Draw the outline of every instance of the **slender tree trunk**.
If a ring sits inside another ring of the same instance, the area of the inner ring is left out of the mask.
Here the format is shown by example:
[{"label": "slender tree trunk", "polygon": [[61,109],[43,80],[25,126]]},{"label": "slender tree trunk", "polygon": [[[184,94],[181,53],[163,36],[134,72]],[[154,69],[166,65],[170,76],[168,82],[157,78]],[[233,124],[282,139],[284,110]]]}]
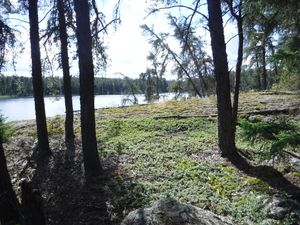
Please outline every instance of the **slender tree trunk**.
[{"label": "slender tree trunk", "polygon": [[73,114],[72,93],[71,81],[70,70],[68,52],[68,39],[67,41],[68,36],[67,33],[65,17],[64,2],[63,0],[57,0],[57,5],[59,21],[59,27],[61,46],[61,57],[63,73],[64,88],[65,104],[66,111],[65,126],[65,141],[68,142],[72,141],[74,139],[73,118]]},{"label": "slender tree trunk", "polygon": [[230,86],[228,66],[224,34],[222,17],[221,6],[220,0],[207,0],[208,6],[209,22],[209,26],[211,38],[211,44],[213,56],[214,68],[216,79],[217,104],[218,118],[218,134],[219,146],[223,157],[230,157],[236,153],[233,131],[232,126],[233,126],[232,117],[232,111],[230,91]]},{"label": "slender tree trunk", "polygon": [[239,17],[237,18],[238,34],[239,41],[238,50],[238,54],[236,68],[235,88],[234,92],[233,109],[233,115],[232,113],[233,119],[233,135],[235,139],[236,128],[237,120],[238,109],[239,99],[240,84],[241,74],[241,70],[243,58],[243,46],[244,42],[243,29],[243,19],[241,13],[241,4],[240,6],[239,13]]},{"label": "slender tree trunk", "polygon": [[261,90],[261,79],[260,72],[259,59],[257,51],[255,54],[256,65],[257,77],[257,89],[260,90]]},{"label": "slender tree trunk", "polygon": [[[273,63],[274,72],[273,77],[272,81],[273,80],[271,85],[270,86],[274,83],[277,82],[278,68],[277,62],[275,60]],[[271,42],[270,46],[272,57],[275,55],[275,48],[273,44]]]},{"label": "slender tree trunk", "polygon": [[159,77],[156,73],[156,96],[159,97],[160,81]]},{"label": "slender tree trunk", "polygon": [[4,225],[11,224],[13,223],[11,222],[20,223],[21,221],[21,216],[19,212],[20,207],[18,202],[14,191],[12,186],[10,177],[8,172],[7,167],[2,141],[1,139],[0,142],[0,224]]},{"label": "slender tree trunk", "polygon": [[21,183],[22,197],[22,209],[25,216],[24,220],[26,225],[46,225],[46,219],[44,215],[42,204],[42,197],[40,192],[37,188],[32,185],[32,182],[24,181]]},{"label": "slender tree trunk", "polygon": [[89,9],[88,0],[74,0],[75,5],[76,17],[77,32],[78,50],[79,61],[80,79],[80,93],[81,115],[81,127],[82,143],[84,162],[85,172],[87,176],[95,176],[100,175],[102,171],[98,153],[97,148],[95,125],[94,93],[94,71],[92,55],[92,43],[90,25]]},{"label": "slender tree trunk", "polygon": [[38,140],[39,153],[44,156],[48,155],[52,152],[50,152],[47,127],[45,111],[44,100],[43,85],[42,76],[41,61],[40,57],[39,34],[38,8],[37,4],[37,0],[29,0],[29,11],[30,33],[31,50],[32,68],[32,81],[33,85],[35,106],[36,120]]},{"label": "slender tree trunk", "polygon": [[263,41],[262,52],[262,74],[263,86],[263,90],[266,90],[267,88],[267,77],[266,62],[266,50],[265,41]]}]

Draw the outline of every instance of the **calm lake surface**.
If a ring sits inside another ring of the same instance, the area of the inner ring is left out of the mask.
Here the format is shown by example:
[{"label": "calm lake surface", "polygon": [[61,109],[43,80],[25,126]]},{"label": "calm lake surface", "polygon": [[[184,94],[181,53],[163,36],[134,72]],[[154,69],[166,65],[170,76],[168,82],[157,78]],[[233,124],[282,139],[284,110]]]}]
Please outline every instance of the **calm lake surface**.
[{"label": "calm lake surface", "polygon": [[[8,121],[24,120],[35,119],[34,100],[32,97],[27,98],[18,98],[4,99],[0,99],[0,112],[6,119]],[[124,103],[124,99],[128,98],[133,99],[132,96],[122,95],[95,95],[95,108],[115,107],[133,104],[129,100]],[[57,98],[53,97],[45,97],[45,101],[46,115],[48,117],[65,114],[64,97]],[[80,109],[80,100],[79,96],[73,96],[73,107],[75,111]],[[170,93],[161,94],[160,102],[171,99],[175,96]],[[138,104],[142,104],[146,103],[144,95],[135,95],[138,99]]]}]

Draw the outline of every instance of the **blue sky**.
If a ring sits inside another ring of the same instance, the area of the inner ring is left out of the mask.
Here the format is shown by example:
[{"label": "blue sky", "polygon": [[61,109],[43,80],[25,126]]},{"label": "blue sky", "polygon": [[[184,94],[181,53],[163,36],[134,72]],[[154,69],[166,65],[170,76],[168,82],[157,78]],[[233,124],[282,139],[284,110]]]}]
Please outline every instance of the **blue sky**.
[{"label": "blue sky", "polygon": [[[149,63],[146,58],[149,52],[150,47],[147,41],[147,37],[143,36],[139,25],[146,24],[151,27],[153,26],[156,32],[165,32],[170,29],[165,15],[166,9],[160,12],[149,16],[145,18],[149,13],[145,10],[150,7],[152,1],[134,0],[122,0],[120,9],[121,23],[115,31],[112,27],[109,30],[109,35],[106,40],[108,46],[107,53],[110,59],[108,68],[105,76],[110,77],[115,77],[118,72],[130,77],[137,78],[140,73],[144,72],[149,65]],[[30,76],[30,50],[27,23],[21,22],[15,20],[15,26],[22,31],[18,37],[24,44],[24,50],[22,54],[20,54],[17,60],[16,71],[16,75]],[[108,22],[112,19],[113,9],[117,1],[118,0],[99,0],[97,1],[99,9],[105,13]],[[227,43],[227,51],[229,58],[230,67],[234,66],[236,55],[236,49],[237,43],[236,38]],[[225,28],[225,35],[227,40],[231,38],[236,32],[236,27],[232,24],[227,24]],[[210,42],[209,33],[203,30],[199,30],[199,33],[208,44],[205,49],[210,55]],[[73,75],[77,75],[77,62],[74,62],[71,70]],[[11,67],[9,65],[5,73],[8,74],[14,74]],[[176,79],[176,75],[172,76],[170,71],[167,76],[168,79]],[[182,10],[175,9],[171,11],[174,14],[182,13]],[[170,45],[176,49],[176,44],[171,41]],[[62,71],[55,71],[55,75],[60,75]],[[24,20],[28,20],[27,16],[20,18]],[[205,14],[206,7],[205,5],[202,10]],[[40,20],[43,16],[42,13],[39,14]],[[53,52],[57,47],[58,46],[53,46]],[[192,0],[188,1],[184,2],[192,2]],[[41,23],[41,28],[44,26]],[[44,51],[42,48],[42,55]]]}]

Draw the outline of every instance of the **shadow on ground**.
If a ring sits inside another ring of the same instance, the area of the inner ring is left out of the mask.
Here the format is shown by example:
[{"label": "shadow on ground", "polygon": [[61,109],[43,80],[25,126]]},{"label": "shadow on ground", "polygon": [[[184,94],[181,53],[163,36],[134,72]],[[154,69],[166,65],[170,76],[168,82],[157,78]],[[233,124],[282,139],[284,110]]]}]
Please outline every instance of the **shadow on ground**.
[{"label": "shadow on ground", "polygon": [[[55,143],[51,143],[52,149],[52,155],[44,159],[36,158],[36,169],[31,183],[38,188],[43,197],[43,206],[47,225],[92,225],[99,224],[112,225],[121,223],[117,213],[111,203],[112,199],[116,199],[117,195],[112,196],[113,192],[111,189],[112,184],[116,185],[113,174],[115,169],[115,163],[113,162],[103,162],[106,166],[104,168],[104,175],[96,178],[87,182],[84,175],[80,142],[77,140],[73,143],[65,145],[62,140],[56,140]],[[118,186],[123,186],[119,181]]]},{"label": "shadow on ground", "polygon": [[[63,140],[58,138],[57,140],[52,139],[52,156],[42,159],[36,158],[35,170],[32,182],[40,191],[42,195],[44,212],[46,217],[47,225],[93,225],[97,224],[112,225],[119,225],[121,221],[130,210],[145,206],[149,203],[142,186],[132,181],[124,174],[118,175],[119,154],[109,156],[102,161],[104,169],[104,175],[89,182],[85,180],[82,162],[82,157],[80,141],[76,139],[74,143],[67,146],[64,144]],[[230,162],[241,171],[250,176],[259,178],[270,186],[278,190],[286,192],[294,199],[300,200],[300,189],[287,180],[281,173],[272,167],[268,166],[255,166],[250,164],[246,159],[239,155],[229,158]]]},{"label": "shadow on ground", "polygon": [[244,158],[238,154],[236,154],[236,155],[228,157],[228,160],[237,168],[241,171],[250,176],[255,177],[260,179],[266,183],[271,187],[280,191],[286,192],[290,197],[299,202],[300,202],[300,188],[297,186],[293,184],[283,176],[283,174],[274,168],[270,166],[264,165],[257,165],[259,166],[252,165]]}]

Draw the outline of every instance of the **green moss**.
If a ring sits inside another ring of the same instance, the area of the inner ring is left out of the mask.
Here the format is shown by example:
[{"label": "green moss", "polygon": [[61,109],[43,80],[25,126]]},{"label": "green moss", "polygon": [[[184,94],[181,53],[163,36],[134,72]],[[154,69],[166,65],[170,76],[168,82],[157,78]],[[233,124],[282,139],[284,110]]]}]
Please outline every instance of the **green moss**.
[{"label": "green moss", "polygon": [[264,191],[268,191],[270,189],[269,185],[268,185],[264,182],[257,178],[249,177],[245,179],[244,182],[252,186],[254,190],[264,192]]},{"label": "green moss", "polygon": [[63,135],[64,133],[64,121],[63,117],[57,116],[56,117],[49,119],[48,119],[47,123],[47,127],[49,136],[58,135]]},{"label": "green moss", "polygon": [[4,95],[0,95],[0,99],[4,99],[15,98],[15,96]]},{"label": "green moss", "polygon": [[300,172],[293,172],[293,174],[292,172],[293,176],[300,177]]}]

